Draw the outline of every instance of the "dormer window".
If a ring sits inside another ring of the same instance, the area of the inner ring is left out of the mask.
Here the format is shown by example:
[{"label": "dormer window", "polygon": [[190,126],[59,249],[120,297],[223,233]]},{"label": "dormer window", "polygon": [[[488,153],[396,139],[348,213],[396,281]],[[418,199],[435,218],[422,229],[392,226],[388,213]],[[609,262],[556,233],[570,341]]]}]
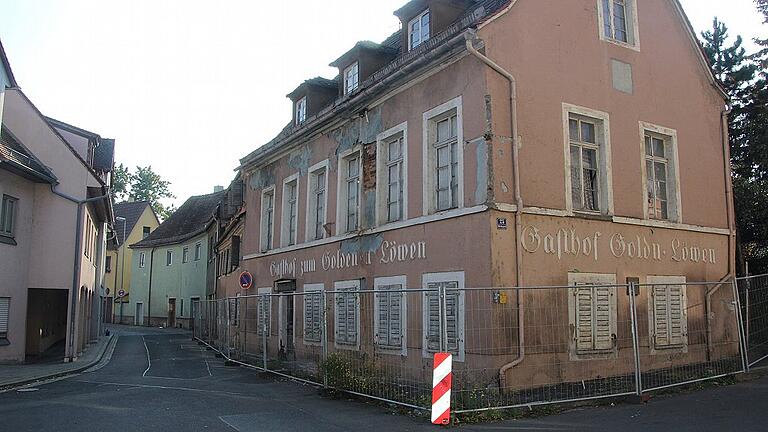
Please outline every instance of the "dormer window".
[{"label": "dormer window", "polygon": [[430,15],[429,10],[426,10],[409,22],[408,28],[409,30],[409,50],[414,49],[426,41],[430,38]]},{"label": "dormer window", "polygon": [[307,98],[303,97],[296,102],[295,107],[295,125],[299,125],[305,122],[307,113]]},{"label": "dormer window", "polygon": [[356,62],[344,70],[344,83],[345,95],[349,95],[357,89],[359,84],[359,62]]}]

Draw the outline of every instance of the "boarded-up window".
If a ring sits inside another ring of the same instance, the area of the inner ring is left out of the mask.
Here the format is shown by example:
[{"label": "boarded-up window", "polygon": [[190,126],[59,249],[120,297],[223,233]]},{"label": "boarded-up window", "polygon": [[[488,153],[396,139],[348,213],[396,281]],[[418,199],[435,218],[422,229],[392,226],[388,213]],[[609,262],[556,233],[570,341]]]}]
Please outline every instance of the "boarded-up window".
[{"label": "boarded-up window", "polygon": [[581,274],[569,274],[569,284],[573,286],[569,291],[569,315],[572,334],[571,355],[578,357],[611,354],[615,352],[617,307],[616,302],[616,288],[610,285],[615,285],[616,281],[615,275]]},{"label": "boarded-up window", "polygon": [[0,339],[7,339],[8,335],[9,320],[10,298],[4,297],[0,299]]},{"label": "boarded-up window", "polygon": [[405,277],[392,277],[390,278],[380,278],[375,280],[375,332],[374,341],[378,348],[390,351],[397,351],[407,355],[405,340],[406,302],[407,297],[403,291],[405,287]]},{"label": "boarded-up window", "polygon": [[671,349],[685,349],[688,343],[687,328],[687,316],[686,281],[685,277],[648,276],[649,285],[649,318],[651,338],[654,350]]},{"label": "boarded-up window", "polygon": [[[424,293],[424,312],[425,316],[424,323],[424,341],[426,353],[432,353],[441,351],[441,339],[445,337],[447,351],[457,356],[457,361],[463,360],[463,305],[463,291],[459,290],[463,288],[463,282],[456,280],[442,280],[438,281],[426,281],[425,286],[428,291]],[[445,289],[445,335],[441,335],[440,314],[441,304],[440,293],[441,289]]]},{"label": "boarded-up window", "polygon": [[359,294],[357,293],[360,285],[359,281],[337,282],[334,289],[338,292],[335,295],[335,343],[340,346],[357,347],[359,341],[358,337],[359,329]]},{"label": "boarded-up window", "polygon": [[304,298],[304,342],[308,344],[320,344],[322,341],[322,326],[323,298],[322,293],[323,285],[315,286],[305,285],[304,289],[305,293]]}]

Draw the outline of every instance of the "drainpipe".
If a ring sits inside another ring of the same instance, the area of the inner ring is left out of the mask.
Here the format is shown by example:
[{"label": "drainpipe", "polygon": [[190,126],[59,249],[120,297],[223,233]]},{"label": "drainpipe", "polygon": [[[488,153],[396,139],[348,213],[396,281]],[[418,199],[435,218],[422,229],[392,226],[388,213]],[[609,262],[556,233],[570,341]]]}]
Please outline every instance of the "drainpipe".
[{"label": "drainpipe", "polygon": [[499,373],[500,389],[506,388],[506,371],[520,364],[523,360],[525,355],[524,342],[524,306],[521,300],[521,289],[523,285],[522,252],[519,243],[522,236],[522,214],[524,206],[521,191],[519,154],[520,142],[518,122],[517,81],[513,74],[506,70],[489,58],[478,51],[472,43],[476,36],[475,31],[466,32],[466,47],[468,51],[486,65],[502,76],[509,82],[510,92],[511,131],[513,152],[513,159],[514,196],[516,204],[515,212],[516,258],[516,281],[518,289],[516,291],[516,299],[518,310],[518,357],[500,368]]},{"label": "drainpipe", "polygon": [[152,290],[153,263],[154,260],[153,257],[156,248],[152,247],[150,255],[149,277],[148,288],[148,298],[147,323],[147,327],[152,327],[151,320],[151,312]]},{"label": "drainpipe", "polygon": [[56,190],[56,185],[51,184],[50,187],[53,194],[71,202],[77,205],[76,231],[74,261],[74,267],[70,297],[70,330],[65,350],[65,361],[73,361],[76,355],[75,348],[74,337],[76,322],[76,311],[79,288],[79,277],[82,265],[82,255],[81,251],[82,245],[81,237],[83,227],[82,218],[84,205],[90,202],[101,200],[110,196],[109,193],[101,196],[81,200]]},{"label": "drainpipe", "polygon": [[728,251],[727,274],[720,282],[707,291],[705,299],[705,304],[707,320],[707,350],[708,360],[712,356],[712,297],[724,284],[734,277],[735,265],[734,261],[735,259],[736,239],[735,218],[731,174],[729,139],[728,118],[732,110],[731,104],[728,104],[721,114],[721,123],[725,181],[725,189],[727,208],[727,219],[729,232]]}]

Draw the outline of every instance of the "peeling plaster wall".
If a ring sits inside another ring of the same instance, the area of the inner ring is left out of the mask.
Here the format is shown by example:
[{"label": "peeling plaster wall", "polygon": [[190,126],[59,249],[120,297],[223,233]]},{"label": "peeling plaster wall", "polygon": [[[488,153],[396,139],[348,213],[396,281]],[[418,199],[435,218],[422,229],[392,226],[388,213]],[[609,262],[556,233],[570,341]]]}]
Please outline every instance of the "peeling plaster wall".
[{"label": "peeling plaster wall", "polygon": [[486,122],[486,88],[482,65],[472,58],[464,57],[436,72],[430,77],[401,90],[368,110],[343,121],[338,127],[324,132],[278,154],[266,165],[246,168],[243,173],[248,188],[246,194],[247,221],[242,243],[244,256],[260,252],[261,194],[264,188],[275,185],[274,222],[274,243],[277,248],[281,245],[282,195],[283,180],[289,176],[299,173],[298,220],[298,246],[306,242],[307,201],[309,185],[308,168],[323,161],[328,160],[328,176],[326,221],[332,236],[336,235],[338,171],[338,156],[357,147],[362,151],[363,170],[361,202],[361,229],[376,227],[376,178],[377,160],[376,147],[377,137],[383,132],[407,121],[408,203],[408,219],[423,216],[423,113],[457,97],[462,95],[464,141],[462,145],[464,156],[464,207],[470,207],[485,203],[488,197],[489,163],[489,143],[485,140]]}]

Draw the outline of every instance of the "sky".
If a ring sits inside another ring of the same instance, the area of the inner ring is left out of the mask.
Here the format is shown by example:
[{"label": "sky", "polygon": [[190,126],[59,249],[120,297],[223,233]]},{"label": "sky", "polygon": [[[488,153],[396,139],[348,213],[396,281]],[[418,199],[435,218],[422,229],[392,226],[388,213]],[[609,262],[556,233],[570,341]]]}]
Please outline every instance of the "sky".
[{"label": "sky", "polygon": [[[398,19],[391,14],[407,0],[299,0],[285,1],[221,0],[217,2],[198,0],[0,0],[0,36],[19,85],[44,114],[116,140],[116,161],[130,167],[149,165],[171,184],[177,207],[190,196],[211,193],[215,185],[227,186],[234,178],[239,159],[272,139],[291,119],[291,103],[285,96],[306,79],[317,76],[333,78],[337,71],[327,65],[352,47],[358,39],[380,42],[399,28]],[[747,40],[749,50],[753,36],[768,36],[768,26],[763,26],[752,0],[680,0],[697,31],[708,29],[715,15]]]}]

